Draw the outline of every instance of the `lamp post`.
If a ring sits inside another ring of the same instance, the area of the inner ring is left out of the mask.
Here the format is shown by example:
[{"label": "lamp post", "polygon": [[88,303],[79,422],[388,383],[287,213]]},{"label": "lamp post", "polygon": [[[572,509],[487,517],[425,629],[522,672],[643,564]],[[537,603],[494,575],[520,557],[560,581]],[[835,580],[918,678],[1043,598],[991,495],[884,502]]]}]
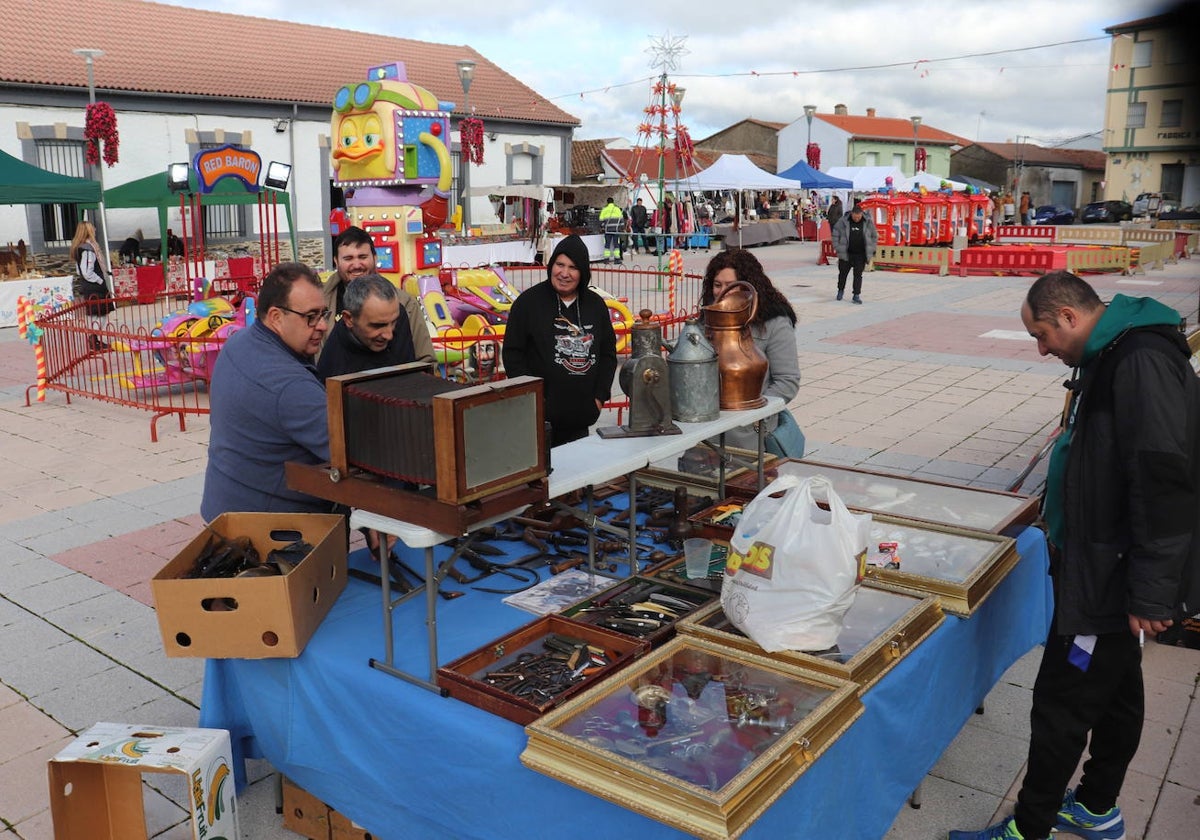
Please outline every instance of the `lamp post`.
[{"label": "lamp post", "polygon": [[805,157],[807,163],[807,158],[808,148],[811,144],[811,130],[813,118],[817,109],[815,105],[804,105],[803,110],[807,123],[807,131]]},{"label": "lamp post", "polygon": [[[462,183],[462,213],[463,231],[465,235],[469,234],[470,226],[470,189],[469,164],[466,147],[461,138],[461,118],[460,121],[460,171]],[[467,118],[471,118],[471,111],[469,101],[469,91],[473,78],[476,62],[468,59],[461,59],[456,62],[457,71],[464,95],[464,108]]]},{"label": "lamp post", "polygon": [[[107,230],[106,217],[106,210],[104,200],[104,165],[102,160],[97,167],[100,190],[100,199],[98,203],[99,217],[99,237],[103,252],[110,285],[112,266]],[[95,105],[94,63],[95,59],[104,55],[103,50],[92,48],[79,48],[71,51],[84,59],[86,63],[89,98],[89,105]]]},{"label": "lamp post", "polygon": [[918,115],[910,117],[913,128],[913,156],[914,178],[917,174],[917,158],[918,136],[919,128],[922,121],[922,117]]}]

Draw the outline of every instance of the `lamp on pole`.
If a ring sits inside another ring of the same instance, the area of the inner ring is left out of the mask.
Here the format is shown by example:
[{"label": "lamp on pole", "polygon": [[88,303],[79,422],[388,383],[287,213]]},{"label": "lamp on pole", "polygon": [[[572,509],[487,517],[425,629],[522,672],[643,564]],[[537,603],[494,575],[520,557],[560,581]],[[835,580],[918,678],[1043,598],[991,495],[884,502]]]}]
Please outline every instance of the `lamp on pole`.
[{"label": "lamp on pole", "polygon": [[817,108],[815,105],[803,105],[803,110],[807,123],[806,152],[806,156],[808,147],[811,143],[811,130],[813,118],[816,112]]},{"label": "lamp on pole", "polygon": [[920,125],[922,121],[922,117],[918,115],[910,116],[913,128],[913,157],[914,177],[917,173],[917,157],[918,135]]},{"label": "lamp on pole", "polygon": [[[461,139],[461,118],[460,120],[460,171],[462,183],[461,197],[462,203],[462,218],[464,235],[470,232],[470,194],[469,162],[465,145]],[[469,91],[473,78],[476,62],[468,59],[461,59],[456,62],[457,71],[464,95],[464,108],[467,118],[471,117],[471,111],[469,101]]]},{"label": "lamp on pole", "polygon": [[[108,237],[106,219],[106,210],[104,200],[104,165],[102,160],[97,168],[100,191],[100,199],[98,203],[98,229],[100,243],[104,254],[106,272],[109,276],[110,286],[112,265]],[[95,105],[94,60],[104,55],[103,50],[92,48],[79,48],[71,51],[84,59],[86,63],[89,100],[89,105]]]}]

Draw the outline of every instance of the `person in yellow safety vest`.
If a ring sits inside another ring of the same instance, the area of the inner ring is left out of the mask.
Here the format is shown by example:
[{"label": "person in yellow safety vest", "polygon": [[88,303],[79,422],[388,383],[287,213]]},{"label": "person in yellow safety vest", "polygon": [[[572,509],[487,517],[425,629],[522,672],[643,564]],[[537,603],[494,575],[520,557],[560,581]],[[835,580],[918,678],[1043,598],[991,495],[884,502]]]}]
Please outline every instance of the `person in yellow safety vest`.
[{"label": "person in yellow safety vest", "polygon": [[611,263],[622,264],[622,252],[619,239],[625,213],[615,204],[614,198],[609,197],[605,206],[599,213],[599,218],[604,235],[603,263]]}]

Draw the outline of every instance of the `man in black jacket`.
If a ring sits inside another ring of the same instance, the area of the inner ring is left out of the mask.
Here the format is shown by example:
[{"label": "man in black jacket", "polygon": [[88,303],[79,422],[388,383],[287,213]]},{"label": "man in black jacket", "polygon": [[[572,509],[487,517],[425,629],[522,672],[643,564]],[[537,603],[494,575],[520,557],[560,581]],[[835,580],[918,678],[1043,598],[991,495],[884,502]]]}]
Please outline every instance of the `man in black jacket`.
[{"label": "man in black jacket", "polygon": [[559,242],[548,263],[547,280],[522,292],[511,308],[505,331],[502,354],[507,376],[530,375],[544,379],[546,420],[551,424],[553,447],[587,436],[590,427],[598,419],[602,405],[609,399],[617,364],[615,335],[607,306],[599,294],[587,288],[591,276],[588,247],[578,235],[571,235]]},{"label": "man in black jacket", "polygon": [[638,198],[635,204],[630,210],[630,217],[633,249],[634,253],[638,253],[639,249],[645,249],[644,235],[646,230],[649,215],[642,198]]},{"label": "man in black jacket", "polygon": [[[1196,540],[1200,419],[1200,383],[1190,366],[1188,345],[1178,330],[1179,313],[1151,299],[1117,295],[1106,308],[1086,281],[1062,270],[1043,276],[1031,286],[1022,309],[1022,319],[1042,355],[1054,355],[1076,370],[1066,422],[1051,453],[1043,502],[1055,596],[1055,614],[1034,688],[1028,765],[1012,818],[979,832],[950,832],[951,840],[1047,838],[1052,830],[1099,840],[1124,837],[1124,822],[1116,801],[1140,739],[1145,707],[1140,652],[1145,637],[1161,633],[1177,619],[1192,540]],[[1078,788],[1066,789],[1086,746],[1089,753]]]},{"label": "man in black jacket", "polygon": [[346,285],[343,301],[344,308],[320,354],[317,369],[322,378],[412,362],[417,359],[408,319],[402,317],[398,290],[391,282],[377,274],[364,274]]}]

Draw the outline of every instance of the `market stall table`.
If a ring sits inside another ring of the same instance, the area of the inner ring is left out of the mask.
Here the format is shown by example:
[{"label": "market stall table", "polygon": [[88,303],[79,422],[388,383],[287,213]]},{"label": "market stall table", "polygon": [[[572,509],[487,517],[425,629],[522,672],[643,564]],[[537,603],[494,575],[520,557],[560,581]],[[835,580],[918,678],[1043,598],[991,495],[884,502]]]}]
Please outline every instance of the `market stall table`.
[{"label": "market stall table", "polygon": [[[294,782],[380,838],[560,838],[603,826],[603,837],[683,838],[680,832],[522,767],[518,758],[527,740],[520,726],[456,700],[441,697],[367,667],[367,659],[379,653],[378,589],[353,579],[299,659],[208,660],[199,725],[231,730],[239,785],[246,783],[241,757],[263,757]],[[1043,533],[1030,527],[1017,537],[1021,560],[969,620],[952,616],[862,697],[866,712],[744,833],[747,840],[783,837],[882,837],[909,796],[1009,665],[1044,639],[1052,610]],[[499,596],[473,592],[442,606],[442,643],[451,656],[463,655],[527,622],[531,616],[502,603]],[[429,667],[423,645],[408,645],[398,653],[403,664],[416,673]],[[425,617],[416,608],[398,613],[401,635],[419,633]]]},{"label": "market stall table", "polygon": [[[699,443],[737,427],[758,421],[779,412],[784,404],[780,397],[769,397],[764,405],[756,409],[721,412],[717,420],[700,423],[680,423],[681,434],[673,435],[605,439],[592,435],[552,449],[548,496],[553,500],[602,483],[628,476],[630,498],[636,491],[636,472],[655,461],[674,456]],[[443,573],[434,559],[433,548],[453,540],[456,536],[358,508],[351,513],[350,525],[352,529],[367,528],[398,537],[409,549],[421,549],[424,579],[434,584],[424,587],[429,677],[427,681],[413,671],[397,666],[393,628],[394,611],[416,593],[392,600],[388,557],[381,542],[378,558],[382,588],[384,650],[382,659],[371,657],[370,666],[428,689],[437,690],[434,680],[439,663],[438,646],[437,589]],[[474,522],[467,531],[474,531],[520,512],[515,510]],[[630,517],[628,535],[630,543],[636,542],[636,518]],[[594,538],[594,529],[603,523],[594,523],[591,533]],[[589,537],[589,557],[592,548]]]},{"label": "market stall table", "polygon": [[443,248],[442,265],[449,267],[473,267],[511,263],[534,264],[536,255],[536,245],[528,239],[448,245]]},{"label": "market stall table", "polygon": [[72,284],[73,278],[69,276],[55,276],[53,277],[37,277],[0,281],[0,327],[12,327],[18,324],[17,299],[23,297],[32,300],[36,307],[69,304],[73,299]]}]

